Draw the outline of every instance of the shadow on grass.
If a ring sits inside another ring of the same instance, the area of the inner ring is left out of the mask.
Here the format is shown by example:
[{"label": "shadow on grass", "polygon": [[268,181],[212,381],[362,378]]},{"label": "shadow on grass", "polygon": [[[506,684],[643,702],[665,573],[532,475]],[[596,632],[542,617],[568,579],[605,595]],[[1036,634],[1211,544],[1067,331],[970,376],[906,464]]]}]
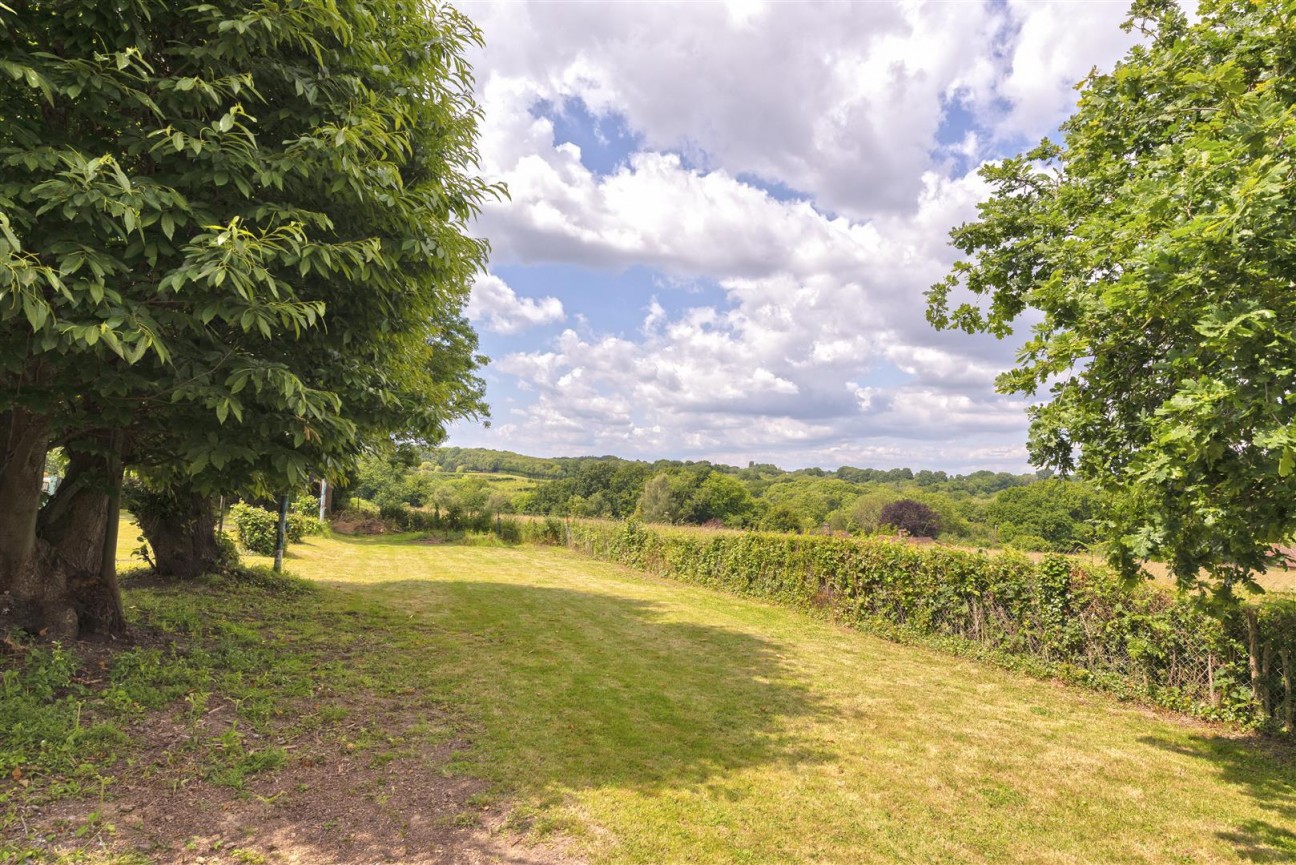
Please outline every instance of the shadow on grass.
[{"label": "shadow on grass", "polygon": [[650,795],[672,788],[726,783],[726,774],[748,767],[801,764],[828,758],[806,747],[790,728],[795,720],[824,714],[825,708],[785,665],[776,642],[742,631],[681,620],[661,604],[610,594],[494,582],[398,580],[367,585],[322,583],[387,606],[405,626],[391,629],[390,649],[378,663],[399,666],[408,683],[466,712],[475,730],[472,747],[458,759],[460,769],[546,801],[565,790],[598,787],[626,788]]},{"label": "shadow on grass", "polygon": [[1265,810],[1272,820],[1249,820],[1217,835],[1233,846],[1240,858],[1255,862],[1296,862],[1296,747],[1289,743],[1256,737],[1234,738],[1215,736],[1195,736],[1185,741],[1174,741],[1146,736],[1140,742],[1190,757],[1205,764],[1202,769],[1213,772],[1222,780],[1238,788]]}]

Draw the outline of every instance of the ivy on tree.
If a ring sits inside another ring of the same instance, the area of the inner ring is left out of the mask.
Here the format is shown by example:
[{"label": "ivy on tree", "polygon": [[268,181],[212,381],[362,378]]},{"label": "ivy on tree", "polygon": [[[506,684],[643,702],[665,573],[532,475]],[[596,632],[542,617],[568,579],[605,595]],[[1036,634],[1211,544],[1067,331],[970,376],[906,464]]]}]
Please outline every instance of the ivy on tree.
[{"label": "ivy on tree", "polygon": [[1146,36],[1109,74],[1092,73],[1081,85],[1077,111],[1061,126],[1063,137],[980,171],[995,192],[979,209],[979,219],[952,231],[953,244],[966,256],[929,293],[928,319],[936,326],[1005,335],[1028,307],[1042,314],[1014,369],[998,379],[1000,391],[1035,394],[1047,388],[1052,398],[1033,410],[1029,450],[1036,463],[1078,473],[1109,494],[1113,503],[1103,526],[1114,563],[1132,577],[1146,559],[1167,559],[1181,585],[1199,586],[1203,574],[1226,595],[1274,559],[1273,548],[1296,530],[1296,244],[1291,227],[1296,223],[1296,77],[1291,66],[1296,55],[1296,2],[1203,1],[1193,24],[1171,0],[1139,0],[1126,25]]},{"label": "ivy on tree", "polygon": [[[122,469],[133,466],[156,486],[199,497],[236,485],[281,489],[313,472],[339,477],[362,448],[393,436],[434,443],[449,419],[485,413],[475,336],[461,314],[473,275],[484,265],[487,247],[465,228],[484,200],[502,192],[475,176],[478,110],[463,51],[481,38],[470,22],[452,9],[412,0],[304,0],[289,4],[235,0],[176,5],[139,0],[7,0],[0,10],[0,358],[0,622],[61,636],[87,630],[119,633],[123,626],[110,551]],[[40,509],[40,466],[54,444],[69,452],[69,475],[47,507]]]}]

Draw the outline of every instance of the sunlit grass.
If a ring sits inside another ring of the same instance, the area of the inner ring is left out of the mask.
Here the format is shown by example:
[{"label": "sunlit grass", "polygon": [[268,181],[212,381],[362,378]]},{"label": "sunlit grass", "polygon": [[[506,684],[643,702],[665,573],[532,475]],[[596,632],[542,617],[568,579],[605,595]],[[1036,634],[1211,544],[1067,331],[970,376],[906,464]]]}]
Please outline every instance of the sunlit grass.
[{"label": "sunlit grass", "polygon": [[1282,753],[1214,729],[1185,723],[1086,692],[1046,683],[920,648],[899,646],[785,610],[647,577],[556,549],[434,546],[386,539],[314,539],[293,549],[289,568],[345,595],[396,610],[407,624],[387,635],[388,664],[417,665],[439,701],[463,714],[476,734],[458,769],[488,779],[517,802],[517,823],[538,830],[561,829],[583,840],[595,860],[613,862],[1151,862],[1278,861],[1296,855],[1296,771]]},{"label": "sunlit grass", "polygon": [[[32,788],[0,790],[0,862],[24,861],[23,846],[5,846],[18,830],[20,797],[112,796],[114,778],[158,772],[124,735],[157,707],[196,736],[168,760],[174,783],[265,784],[306,738],[374,751],[375,759],[455,740],[447,770],[487,780],[493,800],[511,807],[511,827],[535,837],[557,834],[590,863],[1003,862],[1296,862],[1296,770],[1289,749],[921,647],[897,645],[780,608],[654,578],[551,548],[427,544],[407,535],[369,538],[312,538],[289,549],[287,569],[319,586],[307,595],[276,589],[273,581],[126,588],[130,614],[201,648],[180,654],[140,648],[117,657],[106,692],[85,695],[75,729],[31,703],[27,712],[48,722],[55,751],[20,744]],[[397,703],[430,723],[394,741],[367,712],[374,698]],[[216,706],[235,707],[239,730],[203,739],[201,719]],[[100,861],[76,846],[64,861]]]}]

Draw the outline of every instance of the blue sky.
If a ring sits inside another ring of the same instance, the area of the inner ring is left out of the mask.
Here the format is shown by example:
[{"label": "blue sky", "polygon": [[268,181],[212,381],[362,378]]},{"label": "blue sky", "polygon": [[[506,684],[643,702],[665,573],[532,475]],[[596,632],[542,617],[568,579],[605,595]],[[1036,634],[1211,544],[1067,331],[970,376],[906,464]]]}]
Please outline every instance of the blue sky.
[{"label": "blue sky", "polygon": [[1026,470],[1024,401],[994,393],[993,377],[1011,364],[1018,342],[933,332],[924,319],[923,293],[952,263],[948,229],[973,217],[985,190],[974,169],[1051,134],[1075,102],[1073,86],[1092,66],[1109,67],[1130,44],[1120,28],[1125,2],[735,3],[469,3],[463,8],[485,32],[486,48],[473,57],[484,116],[481,144],[483,173],[509,185],[511,200],[487,208],[475,228],[493,243],[492,265],[475,286],[469,313],[493,362],[486,372],[493,425],[455,424],[448,444],[504,448],[537,455],[601,454],[807,465]]}]

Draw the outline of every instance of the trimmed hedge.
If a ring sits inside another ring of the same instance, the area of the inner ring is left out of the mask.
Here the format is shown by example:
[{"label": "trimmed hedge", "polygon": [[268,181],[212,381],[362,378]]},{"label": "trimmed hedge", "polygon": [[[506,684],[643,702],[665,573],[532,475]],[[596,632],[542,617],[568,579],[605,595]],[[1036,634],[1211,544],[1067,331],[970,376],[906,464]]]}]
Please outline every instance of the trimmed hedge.
[{"label": "trimmed hedge", "polygon": [[886,540],[749,533],[707,533],[651,528],[637,522],[569,521],[559,537],[555,526],[526,525],[527,540],[564,543],[591,556],[647,570],[673,579],[809,610],[825,610],[841,621],[900,638],[936,638],[953,648],[991,655],[1011,664],[1204,717],[1291,731],[1296,650],[1296,602],[1289,599],[1244,606],[1216,617],[1199,598],[1147,585],[1125,586],[1106,569],[1084,567],[1058,554],[1037,563],[1014,552],[995,555]]}]

